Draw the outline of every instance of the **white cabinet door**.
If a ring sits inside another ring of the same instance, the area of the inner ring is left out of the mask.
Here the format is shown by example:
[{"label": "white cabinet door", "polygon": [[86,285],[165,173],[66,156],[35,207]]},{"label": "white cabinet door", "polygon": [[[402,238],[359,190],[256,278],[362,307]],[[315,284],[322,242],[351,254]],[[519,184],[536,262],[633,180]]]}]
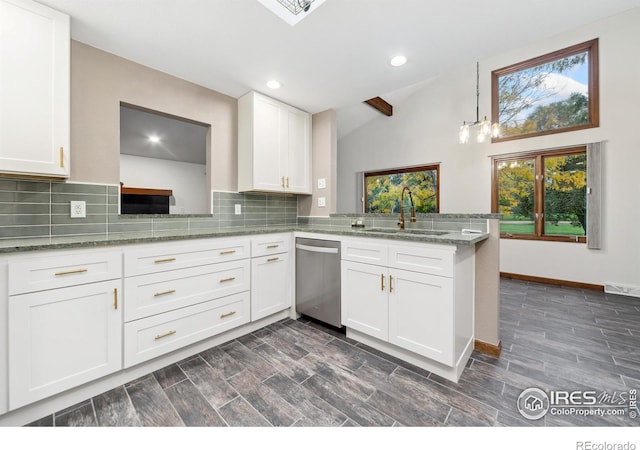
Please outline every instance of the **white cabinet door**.
[{"label": "white cabinet door", "polygon": [[118,296],[121,284],[120,280],[102,282],[9,297],[9,408],[14,409],[119,370],[122,366],[122,311]]},{"label": "white cabinet door", "polygon": [[0,173],[23,174],[59,177],[69,177],[69,151],[70,73],[70,37],[68,16],[29,0],[0,0]]},{"label": "white cabinet door", "polygon": [[305,112],[255,92],[250,92],[238,100],[238,191],[278,192],[311,194],[311,115]]},{"label": "white cabinet door", "polygon": [[383,267],[343,260],[341,266],[341,295],[343,324],[348,327],[385,341],[388,339],[388,269]]},{"label": "white cabinet door", "polygon": [[447,365],[453,365],[453,322],[454,318],[453,303],[453,279],[408,271],[391,269],[389,273],[389,342]]},{"label": "white cabinet door", "polygon": [[252,259],[251,288],[251,320],[254,321],[285,309],[291,307],[291,284],[292,278],[291,274],[290,253],[282,253]]},{"label": "white cabinet door", "polygon": [[288,109],[287,114],[288,160],[285,189],[289,192],[308,194],[312,194],[311,185],[310,160],[311,156],[310,147],[310,139],[311,119],[309,114],[298,110]]},{"label": "white cabinet door", "polygon": [[281,109],[279,105],[262,97],[256,97],[254,101],[253,135],[254,173],[253,184],[254,190],[281,192],[284,188],[284,172],[281,167],[286,167],[286,154],[280,153],[284,144],[283,139],[287,137],[282,135],[281,116]]}]

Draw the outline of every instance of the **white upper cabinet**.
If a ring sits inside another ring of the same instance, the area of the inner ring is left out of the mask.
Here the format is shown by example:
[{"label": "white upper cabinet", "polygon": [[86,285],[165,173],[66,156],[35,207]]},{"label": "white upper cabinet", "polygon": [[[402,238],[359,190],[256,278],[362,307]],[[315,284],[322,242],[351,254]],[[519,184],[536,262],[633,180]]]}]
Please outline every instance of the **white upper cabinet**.
[{"label": "white upper cabinet", "polygon": [[70,28],[68,16],[30,0],[0,0],[0,173],[66,178],[69,174],[70,66]]},{"label": "white upper cabinet", "polygon": [[305,112],[255,92],[250,92],[239,99],[238,104],[238,191],[248,191],[311,194],[311,115]]}]

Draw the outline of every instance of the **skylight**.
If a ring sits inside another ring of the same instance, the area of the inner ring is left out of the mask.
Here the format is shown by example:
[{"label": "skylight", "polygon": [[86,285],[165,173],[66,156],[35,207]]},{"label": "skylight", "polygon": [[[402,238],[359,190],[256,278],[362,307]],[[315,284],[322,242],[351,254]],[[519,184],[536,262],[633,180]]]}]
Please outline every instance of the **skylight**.
[{"label": "skylight", "polygon": [[271,11],[290,25],[293,26],[295,25],[310,14],[326,0],[257,0]]}]

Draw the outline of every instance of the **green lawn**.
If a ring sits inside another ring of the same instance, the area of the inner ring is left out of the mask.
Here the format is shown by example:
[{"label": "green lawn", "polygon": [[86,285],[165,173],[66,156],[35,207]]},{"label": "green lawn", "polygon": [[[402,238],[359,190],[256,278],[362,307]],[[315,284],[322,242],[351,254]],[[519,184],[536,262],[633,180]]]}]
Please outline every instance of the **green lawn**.
[{"label": "green lawn", "polygon": [[[569,224],[561,224],[555,225],[547,223],[546,225],[545,234],[554,235],[581,236],[585,234],[582,227]],[[501,222],[500,229],[501,233],[518,234],[534,234],[534,223],[519,223]]]}]

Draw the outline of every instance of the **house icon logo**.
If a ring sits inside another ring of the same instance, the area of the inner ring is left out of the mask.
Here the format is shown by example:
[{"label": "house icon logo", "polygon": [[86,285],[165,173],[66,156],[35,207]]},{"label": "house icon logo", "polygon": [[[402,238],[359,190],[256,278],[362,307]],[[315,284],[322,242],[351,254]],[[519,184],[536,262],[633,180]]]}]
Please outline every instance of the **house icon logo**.
[{"label": "house icon logo", "polygon": [[548,411],[550,402],[546,393],[542,390],[538,388],[527,388],[519,395],[517,402],[517,407],[522,416],[530,420],[536,420],[542,418]]}]

